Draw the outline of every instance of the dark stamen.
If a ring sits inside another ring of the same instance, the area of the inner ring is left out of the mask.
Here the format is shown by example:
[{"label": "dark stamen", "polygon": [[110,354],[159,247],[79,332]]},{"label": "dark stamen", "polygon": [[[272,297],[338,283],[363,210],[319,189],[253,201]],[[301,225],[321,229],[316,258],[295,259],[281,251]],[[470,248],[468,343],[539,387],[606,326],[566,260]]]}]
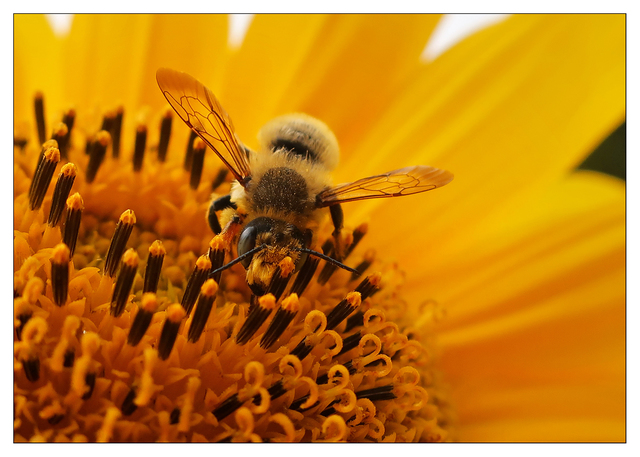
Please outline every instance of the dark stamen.
[{"label": "dark stamen", "polygon": [[161,333],[158,345],[158,355],[162,360],[166,360],[169,356],[174,345],[179,329],[181,321],[185,316],[185,312],[182,306],[177,304],[173,304],[168,307],[166,311],[166,318]]},{"label": "dark stamen", "polygon": [[[353,361],[349,360],[342,365],[346,368],[347,368],[349,375],[354,375],[357,371],[357,367],[356,369],[353,365]],[[325,374],[318,376],[316,380],[316,384],[320,385],[322,384],[326,384],[329,382],[329,378],[328,373],[325,373]]]},{"label": "dark stamen", "polygon": [[270,293],[274,296],[276,301],[278,301],[284,291],[295,268],[295,265],[290,257],[286,256],[276,268],[274,272],[270,283],[266,293]]},{"label": "dark stamen", "polygon": [[326,329],[331,330],[341,323],[351,313],[361,305],[361,294],[357,292],[349,292],[346,297],[339,304],[335,306],[327,316],[327,324]]},{"label": "dark stamen", "polygon": [[[324,285],[335,271],[336,267],[330,263],[326,263],[318,276],[317,282],[321,285]],[[335,247],[333,243],[333,238],[329,238],[323,243],[322,250],[325,255],[330,257],[330,256],[334,255]]]},{"label": "dark stamen", "polygon": [[207,279],[202,285],[201,290],[188,334],[188,340],[194,343],[198,341],[204,329],[212,309],[218,287],[213,279]]},{"label": "dark stamen", "polygon": [[345,258],[350,255],[357,246],[362,239],[366,234],[368,230],[368,224],[364,223],[357,227],[353,232],[353,240],[346,250],[345,254]]},{"label": "dark stamen", "polygon": [[[224,265],[225,253],[225,243],[224,239],[221,235],[217,235],[210,241],[209,247],[208,256],[211,262],[211,272],[215,271],[219,269]],[[216,272],[215,274],[208,276],[213,279],[218,283],[219,283],[221,275],[221,271]]]},{"label": "dark stamen", "polygon": [[116,280],[111,302],[110,311],[112,316],[117,317],[121,315],[124,310],[129,297],[139,262],[139,258],[136,250],[132,248],[127,250],[122,257],[122,266]]},{"label": "dark stamen", "polygon": [[380,289],[381,277],[381,273],[375,273],[368,276],[356,287],[355,291],[361,293],[361,299],[364,300],[371,296]]},{"label": "dark stamen", "polygon": [[124,416],[128,416],[132,414],[137,410],[137,406],[134,402],[136,395],[135,389],[131,388],[124,400],[121,406],[121,410]]},{"label": "dark stamen", "polygon": [[[221,167],[223,168],[220,168],[217,174],[213,180],[211,186],[211,190],[212,192],[216,190],[225,180],[228,174],[228,169],[225,167]],[[25,139],[25,143],[26,145],[26,141]]]},{"label": "dark stamen", "polygon": [[29,381],[34,382],[38,381],[39,377],[40,362],[36,355],[35,357],[31,358],[27,360],[21,360],[26,377]]},{"label": "dark stamen", "polygon": [[362,326],[364,322],[364,313],[359,310],[355,312],[347,319],[347,321],[344,332],[348,332],[354,328]]},{"label": "dark stamen", "polygon": [[308,256],[305,262],[302,266],[295,279],[291,288],[290,292],[301,296],[304,291],[313,277],[319,263],[319,259],[314,257]]},{"label": "dark stamen", "polygon": [[[335,414],[336,412],[335,408],[332,406],[330,406],[328,407],[319,414],[325,417],[327,417],[330,415]],[[330,403],[330,405],[334,405],[334,404],[338,403],[338,400],[334,400],[334,401]]]},{"label": "dark stamen", "polygon": [[187,316],[191,313],[192,308],[196,301],[201,290],[203,284],[207,278],[211,269],[211,263],[207,255],[203,255],[198,258],[194,269],[189,277],[182,299],[181,304],[183,307]]},{"label": "dark stamen", "polygon": [[102,124],[100,130],[103,130],[108,132],[111,134],[114,125],[116,113],[111,111],[106,113],[103,117],[103,119]]},{"label": "dark stamen", "polygon": [[135,346],[139,343],[146,332],[151,322],[153,315],[157,309],[158,305],[155,293],[148,292],[143,294],[141,302],[136,315],[131,325],[127,341],[130,346]]},{"label": "dark stamen", "polygon": [[21,340],[22,329],[24,328],[25,324],[29,321],[32,316],[32,312],[29,310],[27,310],[17,315],[16,317],[20,323],[19,325],[15,327],[16,331],[16,336],[19,341]]},{"label": "dark stamen", "polygon": [[41,92],[37,92],[35,95],[34,101],[35,115],[38,133],[39,143],[44,143],[46,139],[46,130],[45,125],[44,106],[43,95]]},{"label": "dark stamen", "polygon": [[193,149],[190,173],[190,187],[196,190],[200,183],[204,162],[205,153],[206,149],[206,145],[202,139],[196,138],[193,144]]},{"label": "dark stamen", "polygon": [[32,193],[29,196],[29,206],[31,210],[37,210],[41,206],[50,183],[55,170],[60,159],[60,154],[58,148],[48,148],[44,155],[44,159],[39,164],[33,179]]},{"label": "dark stamen", "polygon": [[238,395],[239,394],[235,393],[225,400],[212,412],[215,417],[219,421],[223,419],[235,411],[241,406],[242,406],[242,402],[238,400]]},{"label": "dark stamen", "polygon": [[[270,396],[271,400],[274,400],[285,394],[288,390],[284,388],[283,380],[281,379],[272,384],[268,389],[268,392]],[[260,400],[260,396],[259,394],[254,397],[254,403],[259,405]]]},{"label": "dark stamen", "polygon": [[249,340],[257,331],[265,321],[275,307],[276,303],[275,297],[271,294],[267,294],[258,298],[258,306],[255,306],[249,313],[245,321],[236,336],[236,341],[238,345],[242,345],[248,342]]},{"label": "dark stamen", "polygon": [[253,294],[250,297],[249,307],[247,313],[248,314],[250,314],[252,311],[254,307],[258,306],[258,296],[257,296]]},{"label": "dark stamen", "polygon": [[54,301],[57,306],[62,306],[66,303],[67,297],[69,277],[69,268],[70,252],[68,247],[65,244],[61,243],[54,247],[51,258],[51,283]]},{"label": "dark stamen", "polygon": [[160,136],[158,146],[158,160],[163,163],[166,159],[172,124],[172,112],[169,110],[167,110],[161,121],[160,132]]},{"label": "dark stamen", "polygon": [[[361,275],[370,267],[373,262],[375,258],[375,250],[370,249],[364,254],[362,262],[355,268],[359,273]],[[358,275],[352,273],[351,280],[357,279]]]},{"label": "dark stamen", "polygon": [[86,400],[90,398],[92,394],[95,387],[96,375],[95,373],[88,373],[85,377],[85,383],[89,388],[83,395],[81,399]]},{"label": "dark stamen", "polygon": [[149,254],[146,267],[144,280],[143,293],[151,292],[156,293],[164,258],[166,251],[160,240],[155,240],[149,248]]},{"label": "dark stamen", "polygon": [[25,147],[28,142],[27,138],[22,136],[14,135],[14,139],[13,141],[14,147],[19,147],[21,153],[25,153],[24,152]]},{"label": "dark stamen", "polygon": [[310,409],[318,405],[320,402],[319,400],[317,401],[313,404],[306,408],[302,408],[302,404],[303,404],[308,400],[309,396],[309,394],[307,394],[297,399],[292,402],[289,408],[290,410],[301,411],[305,411]]},{"label": "dark stamen", "polygon": [[89,149],[90,158],[86,170],[86,179],[87,183],[92,183],[96,176],[98,170],[105,156],[108,145],[112,139],[108,131],[102,130],[97,133],[95,138],[92,142]]},{"label": "dark stamen", "polygon": [[48,225],[51,227],[55,227],[59,222],[71,189],[75,180],[77,172],[77,167],[72,163],[67,163],[62,167],[55,186],[53,193],[51,206],[48,218]]},{"label": "dark stamen", "polygon": [[372,401],[391,400],[397,398],[393,391],[394,385],[389,383],[389,385],[381,386],[356,392],[356,397],[359,399],[363,398],[367,398]]},{"label": "dark stamen", "polygon": [[117,158],[119,157],[121,141],[121,136],[123,116],[123,107],[119,107],[116,111],[114,121],[113,120],[112,128],[110,132],[112,136],[112,157]]},{"label": "dark stamen", "polygon": [[62,158],[66,159],[66,153],[67,149],[66,144],[69,132],[68,126],[61,121],[54,129],[52,135],[52,139],[56,140],[58,144],[59,151]]},{"label": "dark stamen", "polygon": [[[368,224],[361,224],[352,232],[353,240],[345,250],[343,261],[349,256],[367,232],[368,228]],[[326,264],[321,271],[318,277],[318,284],[324,285],[330,278],[336,270],[336,266],[341,266],[334,264]],[[323,250],[327,255],[331,255],[335,250],[331,239],[328,239],[323,246]],[[357,267],[356,269],[348,269],[353,273],[352,278],[358,275],[360,272]]]},{"label": "dark stamen", "polygon": [[176,407],[176,408],[173,409],[170,414],[170,424],[176,424],[179,422],[181,411],[180,409]]},{"label": "dark stamen", "polygon": [[191,129],[187,146],[185,158],[183,166],[186,171],[190,171],[191,167],[193,152],[193,145],[194,141],[197,137],[197,134]]},{"label": "dark stamen", "polygon": [[139,125],[136,131],[135,143],[133,161],[133,166],[134,172],[139,172],[142,167],[146,145],[147,135],[147,129],[145,125]]},{"label": "dark stamen", "polygon": [[291,352],[291,354],[297,357],[301,362],[310,353],[313,348],[312,344],[307,341],[307,337],[305,336]]},{"label": "dark stamen", "polygon": [[79,193],[76,192],[67,199],[66,204],[67,209],[65,222],[63,223],[62,238],[63,243],[69,247],[70,257],[73,257],[77,240],[82,214],[84,207],[83,201]]},{"label": "dark stamen", "polygon": [[59,414],[55,414],[50,417],[47,420],[50,425],[55,425],[57,424],[64,419],[64,415]]},{"label": "dark stamen", "polygon": [[347,337],[343,338],[343,346],[338,356],[339,356],[353,349],[358,346],[362,336],[360,332],[357,332]]},{"label": "dark stamen", "polygon": [[281,307],[277,310],[275,315],[264,334],[260,342],[260,346],[264,349],[269,349],[282,334],[286,329],[298,312],[299,306],[298,297],[294,292],[282,301]]},{"label": "dark stamen", "polygon": [[28,194],[29,200],[34,192],[36,182],[40,181],[39,180],[38,174],[42,172],[41,164],[45,157],[45,152],[51,148],[58,148],[58,142],[53,139],[49,139],[42,144],[41,151],[38,157],[38,161],[33,175]]},{"label": "dark stamen", "polygon": [[74,125],[75,119],[76,114],[74,109],[69,109],[63,116],[62,122],[67,126],[67,132],[65,136],[64,141],[59,145],[60,153],[63,158],[68,158],[68,152],[70,141],[71,131]]},{"label": "dark stamen", "polygon": [[135,213],[130,209],[124,211],[121,215],[114,231],[106,257],[104,268],[104,273],[112,278],[115,275],[118,265],[136,221]]},{"label": "dark stamen", "polygon": [[73,366],[75,358],[75,352],[72,350],[67,350],[64,355],[63,366],[67,368],[69,368]]}]

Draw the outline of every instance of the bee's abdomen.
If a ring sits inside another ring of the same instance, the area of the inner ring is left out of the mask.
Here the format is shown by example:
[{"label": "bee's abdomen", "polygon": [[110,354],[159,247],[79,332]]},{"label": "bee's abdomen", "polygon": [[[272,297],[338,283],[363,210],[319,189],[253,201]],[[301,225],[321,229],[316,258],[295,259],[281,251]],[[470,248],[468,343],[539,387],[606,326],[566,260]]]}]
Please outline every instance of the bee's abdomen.
[{"label": "bee's abdomen", "polygon": [[294,213],[299,214],[305,212],[309,203],[309,195],[305,179],[293,169],[285,167],[278,167],[267,170],[254,187],[251,192],[253,205],[257,211],[265,212],[271,209],[279,212]]},{"label": "bee's abdomen", "polygon": [[318,162],[318,157],[316,153],[309,144],[313,144],[313,139],[308,137],[294,139],[296,138],[288,138],[276,137],[271,143],[271,151],[284,150],[290,154],[312,162]]}]

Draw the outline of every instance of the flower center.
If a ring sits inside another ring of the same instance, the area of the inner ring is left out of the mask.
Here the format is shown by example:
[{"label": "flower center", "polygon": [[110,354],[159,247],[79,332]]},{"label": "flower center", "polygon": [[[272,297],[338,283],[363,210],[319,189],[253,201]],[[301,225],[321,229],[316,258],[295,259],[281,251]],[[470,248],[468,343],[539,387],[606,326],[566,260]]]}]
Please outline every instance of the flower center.
[{"label": "flower center", "polygon": [[[236,254],[235,241],[242,223],[242,209],[221,234],[213,236],[205,221],[211,194],[228,194],[230,184],[226,171],[210,163],[207,167],[204,143],[190,136],[184,158],[171,147],[171,114],[163,114],[157,133],[145,125],[136,126],[132,149],[122,146],[124,109],[107,115],[98,134],[84,136],[73,111],[67,112],[49,140],[44,139],[43,95],[37,96],[35,104],[40,148],[23,138],[15,138],[14,265],[15,440],[162,441],[437,441],[449,439],[450,414],[426,345],[420,342],[428,328],[424,320],[411,318],[419,312],[400,299],[402,272],[378,259],[373,249],[361,250],[367,225],[343,231],[339,243],[346,249],[342,261],[354,265],[360,275],[336,268],[336,264],[310,255],[296,273],[288,256],[276,267],[274,284],[262,297],[251,294],[241,264],[220,271]],[[323,255],[333,256],[333,239],[328,220],[317,233]],[[56,184],[50,184],[59,165]]]}]

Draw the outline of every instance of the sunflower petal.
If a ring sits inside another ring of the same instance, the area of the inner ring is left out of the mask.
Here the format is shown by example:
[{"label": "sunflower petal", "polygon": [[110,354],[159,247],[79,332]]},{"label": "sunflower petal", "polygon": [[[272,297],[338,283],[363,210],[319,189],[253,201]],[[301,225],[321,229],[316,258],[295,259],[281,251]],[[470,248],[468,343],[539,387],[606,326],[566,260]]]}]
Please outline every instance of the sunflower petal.
[{"label": "sunflower petal", "polygon": [[[537,204],[524,204],[501,229],[495,224],[492,235],[482,227],[483,238],[470,241],[475,246],[485,246],[484,254],[463,249],[453,256],[457,264],[449,272],[455,271],[456,282],[441,283],[443,271],[433,272],[431,289],[437,295],[448,295],[440,301],[447,304],[447,316],[440,329],[443,368],[456,391],[452,393],[462,424],[460,439],[485,441],[530,441],[541,440],[624,441],[625,309],[624,188],[617,180],[590,172],[580,172],[542,196]],[[533,427],[539,417],[556,424],[553,435],[544,434],[542,419]],[[503,417],[522,426],[502,430]],[[580,417],[584,428],[576,427],[575,417]],[[459,300],[460,294],[465,294],[464,305]]]},{"label": "sunflower petal", "polygon": [[[625,118],[625,27],[623,15],[516,15],[465,40],[424,68],[422,73],[379,123],[370,127],[371,135],[355,152],[344,154],[341,170],[358,169],[364,176],[415,163],[423,163],[452,171],[457,178],[442,195],[442,201],[434,210],[451,212],[446,221],[463,220],[472,224],[521,190],[529,193],[545,187],[579,163]],[[382,203],[374,201],[361,209],[368,213]],[[408,208],[411,203],[401,202],[400,207]],[[347,180],[346,176],[338,175],[338,181]]]}]

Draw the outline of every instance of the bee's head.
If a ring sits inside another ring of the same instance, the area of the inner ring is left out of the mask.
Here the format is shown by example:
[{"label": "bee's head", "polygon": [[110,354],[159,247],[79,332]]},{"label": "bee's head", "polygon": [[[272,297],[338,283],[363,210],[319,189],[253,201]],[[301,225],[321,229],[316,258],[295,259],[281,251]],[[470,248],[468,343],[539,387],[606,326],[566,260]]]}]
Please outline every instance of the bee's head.
[{"label": "bee's head", "polygon": [[269,293],[273,283],[278,279],[274,277],[276,272],[280,275],[279,264],[289,256],[297,271],[306,259],[307,254],[299,250],[310,245],[310,232],[304,233],[294,225],[278,220],[267,217],[260,217],[253,220],[246,225],[240,235],[237,247],[239,258],[246,256],[240,261],[247,271],[247,282],[254,294],[259,296]]}]

